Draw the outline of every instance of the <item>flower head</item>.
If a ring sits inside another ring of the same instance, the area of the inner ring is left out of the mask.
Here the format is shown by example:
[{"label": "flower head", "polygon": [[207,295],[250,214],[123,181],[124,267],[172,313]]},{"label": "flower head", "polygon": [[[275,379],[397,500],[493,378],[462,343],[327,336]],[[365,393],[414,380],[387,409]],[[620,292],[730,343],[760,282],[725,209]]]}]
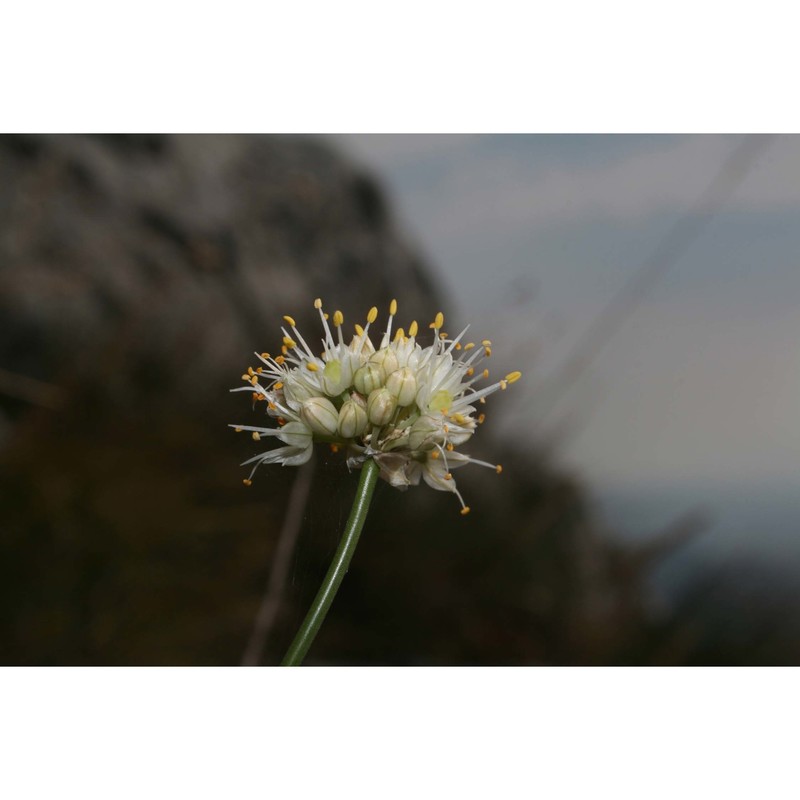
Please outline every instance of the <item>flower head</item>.
[{"label": "flower head", "polygon": [[440,311],[429,327],[433,332],[433,343],[424,347],[417,342],[419,326],[413,321],[407,331],[399,327],[392,335],[397,302],[391,302],[389,320],[376,349],[368,334],[379,313],[374,306],[367,315],[365,327],[356,324],[354,336],[346,344],[341,311],[335,312],[331,321],[318,298],[313,305],[318,309],[324,333],[321,355],[317,356],[300,334],[292,317],[286,316],[280,355],[256,354],[261,366],[249,368],[242,378],[248,385],[232,390],[250,392],[254,403],[265,403],[267,415],[278,422],[275,428],[232,425],[237,431],[249,431],[255,441],[274,435],[283,445],[243,462],[255,465],[244,484],[249,485],[259,464],[299,465],[310,459],[314,442],[326,442],[335,450],[346,448],[348,467],[356,467],[373,458],[380,468],[381,477],[400,490],[423,480],[434,489],[455,493],[461,503],[463,515],[469,512],[452,476],[452,470],[472,463],[502,472],[500,466],[477,460],[455,450],[469,440],[485,416],[475,409],[489,395],[519,380],[521,372],[512,372],[499,381],[479,388],[475,385],[489,377],[488,369],[478,369],[491,354],[491,341],[462,343],[468,328],[452,339],[442,329],[445,319]]}]

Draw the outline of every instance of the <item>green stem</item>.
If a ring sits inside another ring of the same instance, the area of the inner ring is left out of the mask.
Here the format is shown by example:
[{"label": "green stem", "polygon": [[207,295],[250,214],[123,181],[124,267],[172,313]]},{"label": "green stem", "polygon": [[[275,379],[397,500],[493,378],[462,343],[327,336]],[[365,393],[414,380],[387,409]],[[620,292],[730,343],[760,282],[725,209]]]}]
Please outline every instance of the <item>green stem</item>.
[{"label": "green stem", "polygon": [[363,464],[354,502],[343,534],[329,569],[307,615],[282,661],[280,666],[299,666],[314,640],[327,614],[347,570],[357,545],[367,514],[379,473],[379,467],[372,459]]}]

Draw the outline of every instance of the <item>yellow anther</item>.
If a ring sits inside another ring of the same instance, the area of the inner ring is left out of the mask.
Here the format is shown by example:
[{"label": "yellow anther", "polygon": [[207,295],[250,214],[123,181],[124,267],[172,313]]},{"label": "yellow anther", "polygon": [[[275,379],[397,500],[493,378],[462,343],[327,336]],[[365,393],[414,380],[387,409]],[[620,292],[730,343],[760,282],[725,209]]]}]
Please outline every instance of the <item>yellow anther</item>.
[{"label": "yellow anther", "polygon": [[333,321],[334,325],[338,327],[342,325],[344,320],[343,313],[338,310],[334,312]]},{"label": "yellow anther", "polygon": [[288,354],[288,349],[286,345],[282,345],[281,350],[282,355],[284,355],[284,356]]},{"label": "yellow anther", "polygon": [[283,337],[283,343],[286,347],[291,348],[293,348],[297,346],[295,341],[289,337]]},{"label": "yellow anther", "polygon": [[489,347],[492,343],[491,340],[485,339],[480,343],[485,347]]},{"label": "yellow anther", "polygon": [[467,420],[462,414],[458,413],[454,413],[451,418],[458,424],[460,425],[464,424]]},{"label": "yellow anther", "polygon": [[378,314],[378,308],[373,306],[369,311],[367,315],[367,322],[371,324],[376,321]]},{"label": "yellow anther", "polygon": [[471,343],[467,343],[464,347],[464,350],[467,351],[472,349],[476,346],[474,342],[469,342]]},{"label": "yellow anther", "polygon": [[251,379],[251,375],[245,373],[241,375],[242,380],[248,381],[249,383]]},{"label": "yellow anther", "polygon": [[329,315],[328,313],[324,313],[323,316],[323,318],[327,321],[329,319]]},{"label": "yellow anther", "polygon": [[434,329],[438,329],[442,327],[444,322],[444,316],[442,312],[438,312],[435,317],[434,321],[429,327]]},{"label": "yellow anther", "polygon": [[[443,427],[443,430],[445,434],[449,433],[449,426],[445,424]],[[443,411],[443,414],[446,414],[446,411]]]},{"label": "yellow anther", "polygon": [[489,346],[485,347],[485,355],[486,357],[490,357],[492,353],[491,347],[487,347]]},{"label": "yellow anther", "polygon": [[439,338],[443,340],[447,339],[448,335],[447,333],[443,332],[442,331],[439,335]]},{"label": "yellow anther", "polygon": [[495,468],[496,472],[498,475],[502,473],[503,472],[503,468],[502,465],[498,464]]},{"label": "yellow anther", "polygon": [[506,390],[508,385],[507,381],[502,379],[499,383],[499,388],[502,390]]},{"label": "yellow anther", "polygon": [[248,487],[252,485],[252,481],[249,479],[243,479],[243,484]]},{"label": "yellow anther", "polygon": [[403,329],[404,328],[398,328],[396,332],[394,337],[394,341],[399,341],[405,338],[405,333]]},{"label": "yellow anther", "polygon": [[460,351],[462,348],[462,346],[459,341],[459,343],[456,343],[455,348],[456,351]]},{"label": "yellow anther", "polygon": [[262,354],[261,352],[261,357],[266,360],[267,360],[270,358],[270,354],[267,352],[263,352]]},{"label": "yellow anther", "polygon": [[253,430],[252,435],[252,439],[255,441],[259,441],[261,440],[261,436],[259,432]]},{"label": "yellow anther", "polygon": [[257,392],[253,392],[251,396],[252,400],[256,402],[260,401],[263,397]]},{"label": "yellow anther", "polygon": [[511,384],[517,381],[521,378],[522,374],[520,371],[514,371],[505,376],[505,380],[510,384]]},{"label": "yellow anther", "polygon": [[471,377],[474,373],[474,369],[473,367],[469,367],[466,372],[466,376],[469,377]]},{"label": "yellow anther", "polygon": [[479,401],[481,404],[485,404],[486,403],[486,399],[485,397],[481,397],[479,400]]},{"label": "yellow anther", "polygon": [[248,366],[247,373],[251,378],[253,376],[254,372],[253,368]]},{"label": "yellow anther", "polygon": [[452,480],[452,474],[448,472],[444,476],[444,480],[448,480],[446,481]]},{"label": "yellow anther", "polygon": [[307,362],[306,367],[309,371],[313,372],[317,372],[319,368],[318,369],[318,365],[312,362]]},{"label": "yellow anther", "polygon": [[322,299],[318,298],[314,300],[314,307],[319,310],[322,306]]},{"label": "yellow anther", "polygon": [[268,401],[268,408],[273,411],[278,409],[277,408],[276,406],[272,401]]},{"label": "yellow anther", "polygon": [[275,358],[275,362],[279,365],[283,365],[285,361],[285,359],[283,355],[282,355]]},{"label": "yellow anther", "polygon": [[478,418],[478,424],[483,424],[485,420],[486,417],[485,414],[481,413]]},{"label": "yellow anther", "polygon": [[289,325],[293,327],[296,325],[295,321],[291,316],[285,315],[284,314],[283,318]]},{"label": "yellow anther", "polygon": [[413,321],[410,326],[409,329],[409,337],[414,337],[417,335],[418,329],[418,325],[416,321]]},{"label": "yellow anther", "polygon": [[284,385],[282,382],[278,381],[273,385],[273,389],[277,391],[278,390],[282,389]]},{"label": "yellow anther", "polygon": [[470,513],[470,507],[466,506],[461,509],[461,512],[460,512],[462,516],[465,516]]},{"label": "yellow anther", "polygon": [[254,386],[258,385],[258,376],[254,375],[253,375],[250,381],[251,385]]},{"label": "yellow anther", "polygon": [[484,369],[482,373],[482,377],[485,379],[488,379],[489,375],[489,371],[488,369]]},{"label": "yellow anther", "polygon": [[354,327],[355,327],[356,333],[358,336],[362,336],[364,334],[364,330],[360,325],[356,323]]},{"label": "yellow anther", "polygon": [[335,444],[336,443],[331,443],[330,445],[330,449],[332,453],[338,453],[339,451],[339,445]]},{"label": "yellow anther", "polygon": [[257,369],[256,367],[256,373],[260,375],[263,373],[263,369],[262,367],[258,367]]},{"label": "yellow anther", "polygon": [[234,432],[238,433],[242,432],[242,428],[241,427],[237,427],[233,429],[236,431]]},{"label": "yellow anther", "polygon": [[448,443],[446,446],[446,448],[448,452],[452,452],[454,450],[454,446],[452,443]]},{"label": "yellow anther", "polygon": [[437,459],[441,456],[438,450],[433,450],[429,456],[433,459]]},{"label": "yellow anther", "polygon": [[393,299],[390,304],[390,310],[389,312],[391,316],[392,316],[396,315],[397,311],[397,303],[396,299]]}]

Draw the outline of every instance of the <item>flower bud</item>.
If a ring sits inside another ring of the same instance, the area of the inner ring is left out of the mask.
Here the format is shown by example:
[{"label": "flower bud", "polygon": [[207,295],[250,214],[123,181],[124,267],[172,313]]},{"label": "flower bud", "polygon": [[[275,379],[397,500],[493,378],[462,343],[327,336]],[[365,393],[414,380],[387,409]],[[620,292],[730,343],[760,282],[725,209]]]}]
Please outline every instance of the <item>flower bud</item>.
[{"label": "flower bud", "polygon": [[351,399],[344,402],[339,412],[338,419],[338,429],[341,436],[346,439],[351,439],[363,433],[367,426],[368,422],[367,412],[362,404]]},{"label": "flower bud", "polygon": [[412,450],[431,449],[435,443],[443,441],[444,437],[441,421],[428,415],[424,415],[414,422],[409,433],[409,446]]},{"label": "flower bud", "polygon": [[371,423],[378,426],[382,426],[388,423],[397,406],[397,400],[384,387],[373,391],[369,396],[367,403],[367,414]]},{"label": "flower bud", "polygon": [[336,436],[338,425],[338,413],[331,401],[323,397],[315,397],[301,404],[300,417],[314,433],[323,436]]},{"label": "flower bud", "polygon": [[398,406],[403,407],[410,405],[414,401],[417,391],[417,382],[413,371],[408,366],[395,371],[387,377],[386,388],[393,397],[397,398]]},{"label": "flower bud", "polygon": [[357,391],[364,395],[369,395],[377,389],[383,386],[386,377],[382,367],[376,364],[369,363],[356,370],[353,380],[354,385]]},{"label": "flower bud", "polygon": [[399,363],[398,358],[393,348],[386,347],[379,350],[372,355],[369,360],[369,364],[375,364],[383,368],[385,377],[390,375],[399,368]]}]

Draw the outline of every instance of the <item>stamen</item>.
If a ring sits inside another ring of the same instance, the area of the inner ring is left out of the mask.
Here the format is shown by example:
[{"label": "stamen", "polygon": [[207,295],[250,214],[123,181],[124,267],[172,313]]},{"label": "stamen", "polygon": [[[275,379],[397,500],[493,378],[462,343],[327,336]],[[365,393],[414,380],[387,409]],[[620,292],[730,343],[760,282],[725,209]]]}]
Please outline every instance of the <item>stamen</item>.
[{"label": "stamen", "polygon": [[322,299],[318,298],[314,300],[314,307],[317,309],[321,309],[322,305]]},{"label": "stamen", "polygon": [[294,319],[290,316],[284,314],[283,318],[291,327],[295,327],[296,323]]},{"label": "stamen", "polygon": [[318,365],[312,362],[306,362],[306,367],[309,371],[313,372],[317,372],[319,368],[318,369]]},{"label": "stamen", "polygon": [[373,306],[369,311],[367,315],[367,322],[370,324],[376,321],[378,314],[378,308]]},{"label": "stamen", "polygon": [[259,432],[253,430],[252,435],[252,439],[255,441],[259,441],[261,440],[261,436]]},{"label": "stamen", "polygon": [[505,376],[505,380],[510,384],[512,384],[519,380],[522,376],[522,373],[519,371],[514,371]]},{"label": "stamen", "polygon": [[244,478],[246,479],[243,479],[243,485],[248,487],[252,485],[252,480],[248,478]]},{"label": "stamen", "polygon": [[396,315],[397,311],[397,303],[396,299],[393,299],[390,304],[390,310],[389,312],[391,316],[392,316]]},{"label": "stamen", "polygon": [[498,475],[502,474],[503,470],[503,469],[502,465],[498,464],[495,468],[496,472]]},{"label": "stamen", "polygon": [[417,335],[418,329],[418,325],[416,321],[412,321],[411,325],[409,327],[409,337],[414,337]]},{"label": "stamen", "polygon": [[334,312],[333,320],[334,326],[338,327],[342,325],[344,321],[343,313],[338,310]]},{"label": "stamen", "polygon": [[465,506],[461,509],[460,514],[463,516],[467,516],[470,512],[470,508],[469,506]]}]

